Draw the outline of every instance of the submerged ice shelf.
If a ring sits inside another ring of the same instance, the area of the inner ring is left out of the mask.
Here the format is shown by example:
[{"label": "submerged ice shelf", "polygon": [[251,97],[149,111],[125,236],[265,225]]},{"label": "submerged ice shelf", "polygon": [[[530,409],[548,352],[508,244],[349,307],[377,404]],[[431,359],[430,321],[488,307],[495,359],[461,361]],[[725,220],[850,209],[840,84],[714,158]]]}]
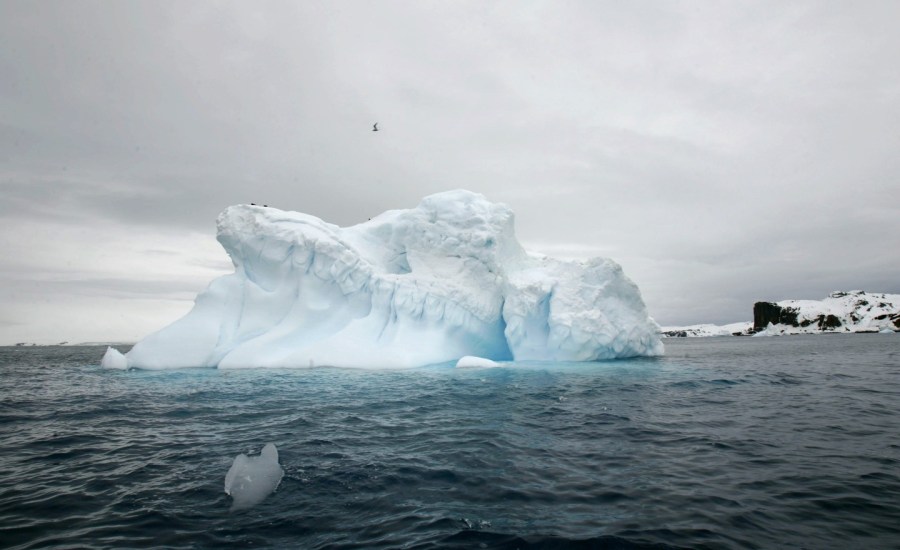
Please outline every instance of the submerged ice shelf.
[{"label": "submerged ice shelf", "polygon": [[[197,298],[193,309],[183,318],[142,340],[124,358],[130,368],[216,367],[222,368],[340,366],[349,367],[409,367],[453,361],[468,355],[494,360],[535,360],[586,361],[663,354],[657,325],[648,315],[638,289],[615,262],[601,257],[582,261],[561,260],[525,252],[514,236],[514,215],[507,205],[492,203],[479,194],[459,190],[428,196],[414,209],[388,211],[360,225],[342,228],[310,215],[251,205],[230,206],[217,217],[218,239],[234,262],[235,272],[213,281]],[[109,352],[103,365],[121,367],[123,359]]]}]

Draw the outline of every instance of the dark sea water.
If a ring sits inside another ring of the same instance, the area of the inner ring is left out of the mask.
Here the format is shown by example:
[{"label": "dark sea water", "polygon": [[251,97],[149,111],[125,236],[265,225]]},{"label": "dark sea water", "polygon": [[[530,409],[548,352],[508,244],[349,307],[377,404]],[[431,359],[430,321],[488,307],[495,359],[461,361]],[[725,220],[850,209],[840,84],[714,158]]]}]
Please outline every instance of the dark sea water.
[{"label": "dark sea water", "polygon": [[[587,364],[524,364],[509,368],[475,370],[432,367],[407,371],[363,371],[336,369],[223,371],[203,369],[160,372],[100,370],[101,347],[0,348],[0,547],[9,548],[623,548],[900,548],[900,335],[873,334],[766,338],[668,339],[666,357]],[[231,498],[222,491],[225,475],[238,452],[258,452],[267,441],[277,445],[285,475],[277,491],[248,511],[230,512]]]}]

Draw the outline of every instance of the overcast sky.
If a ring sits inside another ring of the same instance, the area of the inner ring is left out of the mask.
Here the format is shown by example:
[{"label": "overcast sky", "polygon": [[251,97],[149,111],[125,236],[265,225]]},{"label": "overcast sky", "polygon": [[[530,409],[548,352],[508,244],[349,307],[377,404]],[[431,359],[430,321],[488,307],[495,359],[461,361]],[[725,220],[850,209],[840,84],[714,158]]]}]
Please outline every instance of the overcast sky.
[{"label": "overcast sky", "polygon": [[900,293],[900,2],[598,2],[379,2],[0,1],[0,342],[133,341],[187,313],[195,296],[216,276],[230,272],[230,262],[215,240],[215,216],[226,206],[250,201],[313,214],[338,225],[356,224],[387,209],[414,207],[425,194],[464,187],[513,207],[519,238],[528,249],[566,257],[607,256],[617,260],[641,289],[651,314],[663,325],[750,320],[753,301],[821,297],[838,288]]}]

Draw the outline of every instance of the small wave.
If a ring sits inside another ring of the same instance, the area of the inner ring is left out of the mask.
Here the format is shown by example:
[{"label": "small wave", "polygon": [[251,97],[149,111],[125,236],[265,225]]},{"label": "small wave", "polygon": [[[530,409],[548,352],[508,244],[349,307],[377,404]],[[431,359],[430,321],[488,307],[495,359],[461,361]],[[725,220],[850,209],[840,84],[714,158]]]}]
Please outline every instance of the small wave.
[{"label": "small wave", "polygon": [[[467,529],[436,541],[441,549],[451,550],[462,549],[469,550],[475,548],[494,550],[559,550],[563,549],[584,550],[682,550],[684,548],[661,543],[645,542],[607,535],[590,538],[577,539],[560,536],[523,536]],[[412,548],[429,548],[431,545],[420,545]]]}]

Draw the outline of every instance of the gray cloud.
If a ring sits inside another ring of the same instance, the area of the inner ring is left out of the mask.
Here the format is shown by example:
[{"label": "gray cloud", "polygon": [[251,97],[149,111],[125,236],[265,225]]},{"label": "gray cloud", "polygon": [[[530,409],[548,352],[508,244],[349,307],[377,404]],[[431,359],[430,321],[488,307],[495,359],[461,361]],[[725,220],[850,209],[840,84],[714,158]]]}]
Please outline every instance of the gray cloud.
[{"label": "gray cloud", "polygon": [[[900,185],[900,132],[900,37],[894,28],[900,5],[875,1],[853,6],[835,2],[664,4],[606,2],[509,4],[388,2],[312,3],[101,2],[79,1],[0,3],[0,246],[0,284],[55,278],[43,288],[52,305],[29,310],[31,295],[2,293],[5,309],[29,317],[0,331],[0,340],[69,339],[64,326],[44,321],[69,306],[101,319],[113,307],[117,320],[95,325],[93,340],[116,338],[121,324],[152,330],[140,320],[174,312],[170,297],[202,288],[201,281],[227,271],[227,259],[214,253],[214,218],[228,204],[254,201],[307,212],[346,226],[388,209],[414,206],[423,195],[456,187],[470,188],[514,207],[520,238],[542,249],[577,256],[599,252],[619,260],[643,290],[652,314],[664,324],[745,320],[755,299],[815,298],[837,288],[900,292]],[[65,297],[87,287],[107,300],[72,302]],[[383,132],[368,131],[377,119]]]}]

